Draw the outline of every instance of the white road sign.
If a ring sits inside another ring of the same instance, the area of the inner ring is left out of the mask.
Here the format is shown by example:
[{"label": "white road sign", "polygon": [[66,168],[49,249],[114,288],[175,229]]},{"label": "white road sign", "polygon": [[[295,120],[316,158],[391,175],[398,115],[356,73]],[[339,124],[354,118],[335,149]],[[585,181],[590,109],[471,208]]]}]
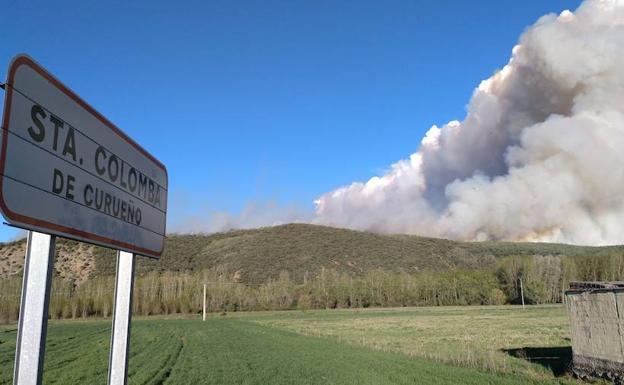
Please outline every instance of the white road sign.
[{"label": "white road sign", "polygon": [[9,67],[6,87],[0,156],[0,210],[10,224],[29,229],[75,239],[152,257],[159,257],[163,250],[167,204],[167,171],[162,164],[44,69],[27,56],[17,56]]}]

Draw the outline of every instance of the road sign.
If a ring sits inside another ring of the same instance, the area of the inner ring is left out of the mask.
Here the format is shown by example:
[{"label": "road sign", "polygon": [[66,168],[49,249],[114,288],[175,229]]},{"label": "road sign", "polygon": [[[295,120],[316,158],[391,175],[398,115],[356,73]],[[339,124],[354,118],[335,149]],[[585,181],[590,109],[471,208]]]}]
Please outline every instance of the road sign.
[{"label": "road sign", "polygon": [[12,225],[157,258],[161,255],[164,245],[168,179],[166,167],[29,57],[21,55],[15,58],[10,66],[7,78],[0,155],[0,208],[7,221]]}]

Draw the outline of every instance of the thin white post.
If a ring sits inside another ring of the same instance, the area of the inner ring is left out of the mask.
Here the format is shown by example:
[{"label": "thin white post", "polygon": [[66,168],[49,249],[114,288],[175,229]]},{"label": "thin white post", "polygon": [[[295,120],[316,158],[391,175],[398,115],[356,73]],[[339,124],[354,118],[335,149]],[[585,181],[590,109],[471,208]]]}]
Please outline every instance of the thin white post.
[{"label": "thin white post", "polygon": [[108,385],[125,385],[127,382],[127,374],[130,334],[130,328],[132,309],[132,297],[134,273],[135,256],[131,253],[123,251],[118,251],[114,304],[113,325],[111,339],[111,345],[109,361],[109,368]]},{"label": "thin white post", "polygon": [[55,237],[44,233],[28,231],[27,248],[23,273],[23,281],[17,339],[13,385],[39,385],[42,381],[50,293],[51,279],[53,269],[55,246]]},{"label": "thin white post", "polygon": [[521,295],[522,307],[524,311],[525,309],[525,303],[523,289],[523,285],[522,278],[520,278],[520,283]]},{"label": "thin white post", "polygon": [[207,320],[206,319],[206,285],[204,282],[203,287],[203,321]]}]

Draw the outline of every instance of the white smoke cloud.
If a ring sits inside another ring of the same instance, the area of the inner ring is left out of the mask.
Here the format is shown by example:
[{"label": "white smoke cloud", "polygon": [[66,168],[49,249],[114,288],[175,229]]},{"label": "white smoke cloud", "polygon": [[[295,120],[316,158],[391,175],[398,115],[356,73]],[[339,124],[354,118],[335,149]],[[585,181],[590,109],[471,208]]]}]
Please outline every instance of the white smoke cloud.
[{"label": "white smoke cloud", "polygon": [[393,165],[387,174],[347,186],[325,194],[316,201],[316,223],[383,232],[402,232],[469,240],[501,239],[567,242],[579,244],[611,244],[624,243],[624,50],[624,0],[587,0],[573,13],[569,11],[542,17],[522,35],[507,65],[490,78],[482,82],[472,95],[465,120],[451,122],[441,127],[434,126],[428,131],[417,152]]},{"label": "white smoke cloud", "polygon": [[194,214],[192,215],[186,214],[170,225],[170,232],[175,233],[209,233],[222,232],[237,229],[245,229],[280,225],[289,223],[306,222],[310,222],[313,213],[300,209],[297,205],[287,205],[279,204],[273,201],[264,201],[260,202],[248,202],[240,212],[234,214],[224,211],[198,210],[193,208]]}]

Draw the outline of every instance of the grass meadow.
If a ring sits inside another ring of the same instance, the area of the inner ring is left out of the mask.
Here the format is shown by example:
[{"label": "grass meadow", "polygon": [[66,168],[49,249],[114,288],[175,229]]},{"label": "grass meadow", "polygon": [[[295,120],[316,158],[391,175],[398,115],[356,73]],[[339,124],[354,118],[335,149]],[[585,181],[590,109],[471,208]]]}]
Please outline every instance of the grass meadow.
[{"label": "grass meadow", "polygon": [[[581,384],[556,369],[570,359],[566,312],[562,306],[538,306],[532,307],[486,306],[482,307],[446,307],[346,310],[293,311],[213,314],[204,323],[198,318],[137,317],[133,320],[131,354],[129,365],[129,384],[263,384],[371,384]],[[81,321],[53,321],[49,323],[44,379],[45,384],[106,384],[110,328],[110,318]],[[0,326],[0,384],[11,384],[16,334],[15,325]]]},{"label": "grass meadow", "polygon": [[553,371],[561,375],[571,356],[567,314],[563,305],[544,305],[540,306],[527,306],[524,312],[520,306],[475,306],[406,308],[353,310],[341,310],[330,312],[310,311],[305,314],[284,314],[276,313],[262,317],[256,317],[256,322],[310,336],[324,337],[355,346],[361,346],[380,351],[399,353],[413,357],[491,372],[523,374],[536,379],[553,378]]}]

